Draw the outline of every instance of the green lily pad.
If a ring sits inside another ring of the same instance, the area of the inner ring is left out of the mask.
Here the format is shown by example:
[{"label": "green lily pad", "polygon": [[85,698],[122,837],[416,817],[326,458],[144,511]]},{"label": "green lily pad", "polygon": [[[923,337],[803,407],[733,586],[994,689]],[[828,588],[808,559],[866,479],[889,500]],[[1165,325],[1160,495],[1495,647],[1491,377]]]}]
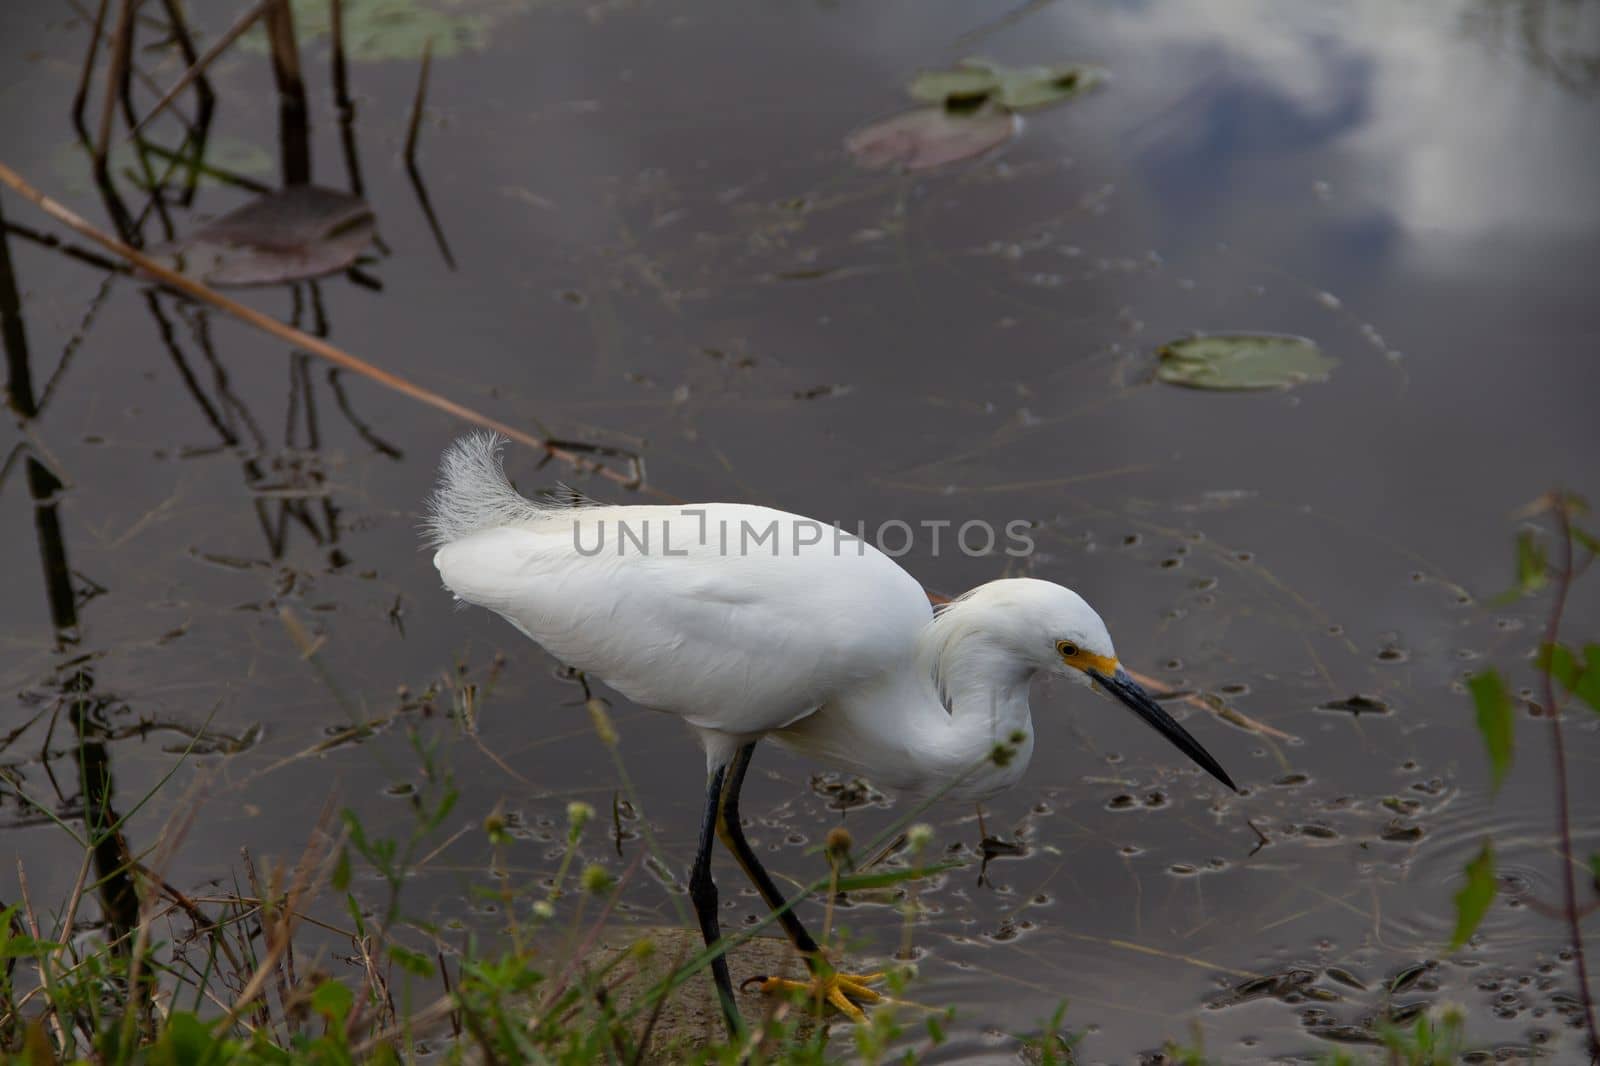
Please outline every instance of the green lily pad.
[{"label": "green lily pad", "polygon": [[[488,44],[492,16],[489,4],[475,3],[471,12],[463,11],[461,0],[343,0],[342,13],[346,59],[357,62],[419,59],[431,38],[434,58],[450,58],[465,52],[482,51]],[[302,45],[331,36],[331,17],[329,0],[291,0],[297,40]],[[239,42],[250,51],[265,53],[269,49],[263,28],[257,24]]]},{"label": "green lily pad", "polygon": [[1247,390],[1281,388],[1326,380],[1339,360],[1323,354],[1315,343],[1300,336],[1266,334],[1220,334],[1199,336],[1172,342],[1158,349],[1157,377],[1166,383],[1191,388],[1222,390]]},{"label": "green lily pad", "polygon": [[980,59],[968,58],[952,70],[923,72],[910,83],[908,90],[914,98],[943,105],[947,109],[957,111],[974,108],[986,102],[992,102],[1010,110],[1023,110],[1054,105],[1091,89],[1105,78],[1103,72],[1094,67],[1078,64],[1008,68]]}]

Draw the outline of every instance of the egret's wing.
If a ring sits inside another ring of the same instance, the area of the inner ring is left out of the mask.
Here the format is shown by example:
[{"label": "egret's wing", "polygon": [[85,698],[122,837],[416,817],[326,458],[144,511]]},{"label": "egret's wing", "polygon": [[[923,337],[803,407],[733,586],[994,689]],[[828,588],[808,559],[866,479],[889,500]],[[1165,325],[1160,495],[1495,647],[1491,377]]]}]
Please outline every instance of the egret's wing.
[{"label": "egret's wing", "polygon": [[909,659],[932,610],[920,585],[892,560],[854,538],[801,516],[745,505],[709,504],[680,507],[615,507],[551,508],[525,520],[470,533],[443,546],[434,558],[446,585],[463,600],[491,608],[564,662],[604,681],[642,705],[679,714],[699,727],[751,734],[780,728],[849,688]]}]

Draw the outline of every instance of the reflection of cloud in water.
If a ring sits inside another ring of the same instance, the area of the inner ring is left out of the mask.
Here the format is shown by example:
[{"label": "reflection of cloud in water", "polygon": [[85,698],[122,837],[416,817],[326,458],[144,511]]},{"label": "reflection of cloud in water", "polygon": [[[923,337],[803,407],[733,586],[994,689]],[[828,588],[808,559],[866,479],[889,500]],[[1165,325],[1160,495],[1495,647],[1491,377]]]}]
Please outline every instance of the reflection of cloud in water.
[{"label": "reflection of cloud in water", "polygon": [[1053,6],[1035,17],[1074,23],[1059,38],[1112,47],[1116,93],[1166,197],[1168,181],[1227,181],[1207,199],[1237,196],[1272,178],[1245,172],[1252,158],[1267,157],[1282,171],[1285,151],[1304,145],[1307,183],[1324,179],[1333,191],[1333,209],[1399,228],[1406,252],[1434,270],[1472,270],[1462,245],[1482,239],[1542,239],[1600,229],[1600,200],[1592,195],[1597,138],[1573,132],[1590,129],[1591,91],[1600,53],[1600,6],[1529,1],[1510,5],[1473,0],[1424,5],[1368,0],[1290,9],[1275,0],[1168,0],[1093,10]]}]

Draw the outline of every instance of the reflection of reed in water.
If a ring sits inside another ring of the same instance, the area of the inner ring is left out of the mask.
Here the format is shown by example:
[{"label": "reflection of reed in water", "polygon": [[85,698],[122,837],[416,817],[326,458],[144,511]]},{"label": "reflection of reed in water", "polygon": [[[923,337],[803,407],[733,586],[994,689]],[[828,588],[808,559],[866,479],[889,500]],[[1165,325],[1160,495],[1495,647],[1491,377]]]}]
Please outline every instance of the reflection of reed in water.
[{"label": "reflection of reed in water", "polygon": [[[178,373],[181,385],[216,436],[216,443],[184,449],[185,456],[202,456],[228,450],[239,454],[246,488],[270,556],[275,561],[284,557],[291,529],[302,529],[317,547],[327,551],[329,564],[338,567],[349,561],[338,546],[341,538],[340,510],[332,494],[323,455],[322,415],[327,398],[319,399],[312,359],[303,353],[292,353],[289,366],[285,424],[281,446],[275,446],[245,400],[238,394],[212,340],[208,311],[152,289],[143,294],[161,342]],[[338,367],[326,368],[324,381],[335,408],[362,440],[381,456],[398,461],[401,450],[378,435],[354,410]],[[294,324],[322,337],[328,333],[328,322],[317,282],[294,285]],[[198,353],[199,373],[185,347]],[[180,340],[179,323],[188,337]]]},{"label": "reflection of reed in water", "polygon": [[[104,590],[90,581],[83,590],[75,588],[58,507],[65,482],[25,440],[7,458],[2,470],[11,471],[19,459],[25,471],[54,636],[54,648],[61,661],[56,668],[59,693],[51,723],[66,708],[76,739],[71,755],[78,772],[78,806],[86,840],[92,850],[99,895],[110,939],[118,949],[126,952],[129,936],[138,923],[139,903],[131,875],[132,862],[113,802],[114,786],[101,713],[109,702],[105,696],[93,696],[94,676],[76,652],[82,638],[78,614],[79,605]],[[0,334],[6,358],[8,405],[25,429],[41,414],[34,386],[18,287],[9,252],[9,240],[0,224]],[[59,786],[51,766],[50,735],[47,731],[40,759],[63,809],[70,811],[72,805]]]},{"label": "reflection of reed in water", "polygon": [[[121,271],[134,268],[167,286],[146,300],[187,390],[217,429],[221,447],[248,448],[238,427],[227,424],[237,414],[253,438],[254,452],[245,454],[247,483],[277,497],[323,497],[326,480],[317,470],[305,477],[299,452],[320,450],[308,355],[335,364],[327,383],[339,410],[369,447],[396,459],[399,453],[357,416],[342,383],[341,370],[351,370],[388,388],[541,451],[546,457],[627,488],[670,499],[644,482],[643,458],[622,448],[544,438],[480,413],[331,345],[319,287],[299,285],[316,271],[342,271],[353,282],[381,291],[382,285],[347,258],[330,260],[333,245],[354,256],[363,248],[347,243],[347,222],[373,223],[364,203],[343,45],[341,4],[331,0],[334,89],[350,194],[311,188],[304,88],[287,0],[258,0],[204,54],[196,57],[181,17],[170,20],[168,39],[154,47],[177,47],[190,65],[150,110],[139,116],[126,89],[131,72],[150,82],[133,61],[133,35],[142,21],[130,17],[136,0],[101,0],[73,109],[81,143],[95,161],[96,187],[119,236],[113,237],[50,198],[0,161],[0,182],[117,258],[110,260],[45,233],[8,225],[8,232],[97,267]],[[216,98],[204,79],[204,69],[257,20],[266,19],[280,96],[280,142],[287,188],[276,192],[204,159]],[[266,441],[238,398],[231,393],[204,331],[205,314],[184,315],[185,304],[166,293],[178,293],[234,316],[292,345],[289,437],[271,465],[293,476],[287,485],[273,481],[262,456]],[[295,300],[294,324],[312,315],[311,332],[281,323],[144,254],[144,226],[153,216],[163,231],[164,256],[217,239],[219,228],[232,235],[222,243],[242,244],[241,258],[260,253],[235,284],[289,283]],[[179,242],[170,207],[191,205],[200,176],[260,193],[259,199]],[[424,47],[403,156],[412,189],[447,267],[454,269],[453,257],[428,197],[416,156],[430,68],[431,47]],[[275,558],[283,551],[283,531],[293,523],[310,530],[319,544],[336,543],[336,513],[293,502],[260,519]],[[119,99],[136,155],[132,185],[146,196],[140,212],[130,210],[107,162]],[[85,113],[107,12],[118,4],[105,79],[106,93],[97,135],[90,133]],[[214,396],[209,396],[178,350],[172,314],[191,322],[203,356],[213,367]],[[149,141],[143,131],[169,108],[178,113],[185,137],[176,151]],[[306,205],[314,201],[333,202],[347,218],[306,217]],[[183,116],[176,101],[190,87],[205,98],[192,119]],[[105,293],[104,288],[84,319],[83,331]],[[307,449],[294,446],[296,433],[312,442]],[[389,253],[375,233],[370,238],[381,254]],[[610,466],[607,458],[623,459],[628,469]],[[250,215],[250,238],[239,232]],[[278,255],[267,271],[260,260]]]},{"label": "reflection of reed in water", "polygon": [[[203,161],[217,100],[204,68],[256,21],[264,24],[279,103],[279,142],[282,178],[287,187],[311,182],[307,98],[290,4],[276,0],[254,3],[203,57],[193,47],[190,31],[175,3],[166,2],[168,40],[176,45],[189,69],[142,117],[135,110],[129,84],[134,75],[154,86],[133,61],[138,21],[131,16],[135,0],[103,0],[93,26],[73,114],[83,144],[94,160],[97,189],[121,239],[135,247],[145,247],[144,223],[156,217],[167,242],[178,235],[168,206],[190,206],[200,176],[264,193],[270,191],[242,175],[233,174]],[[272,560],[283,558],[292,529],[302,529],[336,566],[342,565],[340,511],[332,497],[323,459],[319,399],[308,355],[293,352],[289,364],[287,415],[281,444],[273,445],[259,420],[235,390],[212,341],[208,312],[179,296],[153,287],[142,294],[160,342],[177,370],[183,388],[217,436],[215,443],[185,450],[188,455],[203,455],[226,449],[238,453],[249,497]],[[132,211],[107,164],[118,103],[139,163],[133,181],[147,193],[142,211]],[[361,182],[341,35],[335,34],[333,71],[346,167],[353,193],[360,195]],[[327,397],[360,437],[378,454],[398,460],[400,450],[380,437],[356,414],[337,367],[326,370]],[[318,283],[292,283],[292,325],[326,338],[330,326]],[[104,74],[105,95],[97,133],[92,134],[84,116],[109,9],[114,13]],[[146,139],[145,130],[163,112],[175,115],[184,135],[176,151],[163,149]],[[191,87],[197,104],[192,117],[183,114],[176,98]],[[353,268],[348,274],[358,283],[378,289],[379,283]]]}]

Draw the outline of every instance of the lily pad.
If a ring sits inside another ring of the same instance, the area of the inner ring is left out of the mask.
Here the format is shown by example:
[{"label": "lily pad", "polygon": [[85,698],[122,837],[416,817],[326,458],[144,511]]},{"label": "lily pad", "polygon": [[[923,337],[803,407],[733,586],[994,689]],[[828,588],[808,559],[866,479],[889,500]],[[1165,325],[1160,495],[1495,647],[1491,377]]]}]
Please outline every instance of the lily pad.
[{"label": "lily pad", "polygon": [[349,268],[366,248],[375,234],[375,217],[368,203],[359,197],[311,185],[297,185],[261,197],[205,225],[187,237],[150,251],[151,255],[165,258],[173,268],[208,284],[222,287],[281,283],[323,276]]},{"label": "lily pad", "polygon": [[[419,60],[430,38],[433,42],[433,58],[448,59],[464,52],[482,51],[487,45],[493,17],[487,4],[475,4],[472,12],[463,11],[461,0],[343,0],[342,12],[345,53],[350,61]],[[301,44],[331,36],[331,17],[329,0],[291,0],[297,38]],[[262,54],[268,50],[267,37],[258,24],[241,39],[242,46]]]},{"label": "lily pad", "polygon": [[912,172],[979,156],[1010,140],[1020,128],[1020,119],[1006,111],[988,108],[967,114],[953,113],[941,108],[923,108],[895,116],[857,130],[846,139],[845,146],[860,165],[872,169],[899,166]]},{"label": "lily pad", "polygon": [[1222,390],[1247,390],[1281,388],[1327,380],[1338,360],[1323,354],[1315,343],[1305,338],[1287,335],[1241,333],[1199,336],[1171,342],[1158,350],[1157,377],[1166,383],[1191,388]]},{"label": "lily pad", "polygon": [[1078,64],[1008,68],[981,59],[965,59],[953,70],[922,72],[907,87],[913,97],[956,111],[966,110],[991,102],[1009,110],[1021,110],[1055,105],[1091,89],[1105,77],[1099,68]]}]

